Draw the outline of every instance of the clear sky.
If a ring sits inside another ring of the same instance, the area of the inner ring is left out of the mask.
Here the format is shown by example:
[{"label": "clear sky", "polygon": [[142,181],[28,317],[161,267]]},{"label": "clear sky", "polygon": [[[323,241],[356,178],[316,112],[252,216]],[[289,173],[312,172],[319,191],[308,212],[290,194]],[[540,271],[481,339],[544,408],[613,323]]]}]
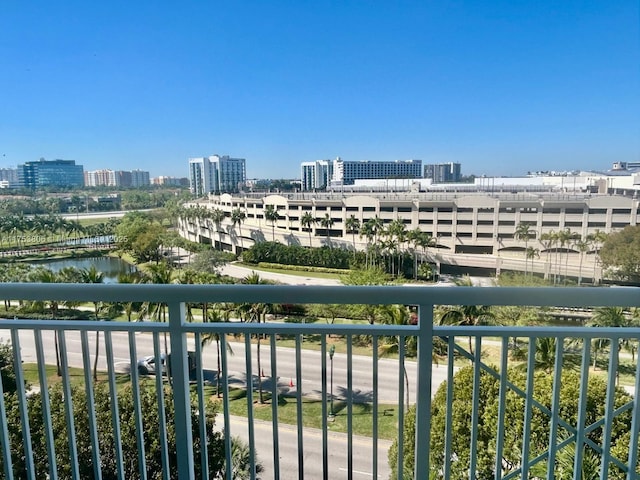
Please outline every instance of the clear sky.
[{"label": "clear sky", "polygon": [[0,1],[0,168],[38,159],[74,159],[87,169],[148,169],[152,175],[188,176],[188,158],[216,154],[246,158],[248,178],[299,178],[301,162],[321,159],[370,160],[422,159],[424,163],[460,162],[463,174],[516,175],[532,170],[609,169],[613,161],[640,161],[640,1],[628,0],[350,1],[273,0],[241,1],[91,1]]}]

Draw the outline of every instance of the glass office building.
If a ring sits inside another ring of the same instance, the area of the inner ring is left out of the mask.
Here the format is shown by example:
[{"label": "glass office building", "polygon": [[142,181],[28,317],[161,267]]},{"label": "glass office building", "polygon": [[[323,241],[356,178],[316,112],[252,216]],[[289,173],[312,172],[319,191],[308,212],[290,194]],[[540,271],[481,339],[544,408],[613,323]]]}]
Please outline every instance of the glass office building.
[{"label": "glass office building", "polygon": [[18,166],[18,183],[20,187],[33,189],[50,186],[59,187],[84,187],[84,174],[82,165],[76,165],[75,160],[62,160],[58,159],[48,161],[41,158],[39,161],[29,162]]}]

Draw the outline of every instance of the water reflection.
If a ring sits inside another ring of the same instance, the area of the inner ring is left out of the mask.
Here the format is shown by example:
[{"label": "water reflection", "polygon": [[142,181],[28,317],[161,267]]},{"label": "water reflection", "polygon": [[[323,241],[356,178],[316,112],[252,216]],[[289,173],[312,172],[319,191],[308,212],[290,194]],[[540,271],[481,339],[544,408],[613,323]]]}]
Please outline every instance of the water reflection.
[{"label": "water reflection", "polygon": [[118,276],[121,274],[127,274],[136,272],[137,270],[135,266],[118,258],[110,257],[91,257],[87,258],[75,258],[55,260],[46,260],[33,265],[40,265],[50,269],[55,272],[57,272],[66,267],[74,267],[80,269],[88,269],[93,265],[99,271],[103,273],[104,277],[104,283],[118,283]]}]

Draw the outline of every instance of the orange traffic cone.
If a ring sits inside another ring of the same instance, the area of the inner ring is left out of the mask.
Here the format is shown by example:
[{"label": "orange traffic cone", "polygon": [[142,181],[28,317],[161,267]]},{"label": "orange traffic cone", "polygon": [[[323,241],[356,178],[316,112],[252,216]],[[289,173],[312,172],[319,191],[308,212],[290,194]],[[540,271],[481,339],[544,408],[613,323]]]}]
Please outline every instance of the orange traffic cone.
[{"label": "orange traffic cone", "polygon": [[289,383],[289,387],[294,387],[294,384],[292,378],[291,378]]}]

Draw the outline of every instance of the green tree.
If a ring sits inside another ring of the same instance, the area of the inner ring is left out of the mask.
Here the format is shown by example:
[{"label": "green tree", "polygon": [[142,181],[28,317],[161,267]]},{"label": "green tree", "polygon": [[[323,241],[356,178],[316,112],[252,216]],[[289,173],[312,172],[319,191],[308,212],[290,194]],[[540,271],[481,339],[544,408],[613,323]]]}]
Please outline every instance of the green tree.
[{"label": "green tree", "polygon": [[308,231],[309,235],[309,247],[313,246],[312,245],[312,227],[316,222],[314,216],[309,212],[305,212],[302,216],[300,220],[301,226]]},{"label": "green tree", "polygon": [[[100,284],[104,282],[104,274],[96,269],[95,265],[91,265],[90,268],[81,270],[82,283],[93,284]],[[97,381],[97,368],[100,348],[100,330],[96,330],[96,334],[95,355],[93,367],[93,377],[94,381]],[[93,300],[95,320],[98,321],[99,307],[101,302]]]},{"label": "green tree", "polygon": [[640,282],[640,225],[631,225],[626,227],[621,231],[609,234],[604,242],[600,251],[600,257],[604,267],[609,269],[608,271],[611,276],[617,279],[635,282]]},{"label": "green tree", "polygon": [[330,242],[330,230],[334,223],[332,218],[329,213],[326,213],[324,217],[320,219],[320,223],[321,225],[325,230],[325,232],[328,242]]},{"label": "green tree", "polygon": [[276,206],[272,205],[266,205],[264,208],[264,216],[265,220],[271,223],[272,229],[272,241],[275,241],[275,225],[279,218],[279,214]]},{"label": "green tree", "polygon": [[239,208],[237,208],[232,211],[231,216],[231,220],[234,227],[237,225],[239,230],[239,234],[241,245],[241,250],[244,250],[243,244],[243,240],[241,227],[246,218],[246,213]]},{"label": "green tree", "polygon": [[[461,306],[450,306],[445,310],[438,322],[442,325],[471,326],[475,326],[489,323],[493,321],[494,315],[490,307],[479,305],[465,305]],[[469,340],[469,352],[473,353],[472,342],[472,338],[470,335]]]},{"label": "green tree", "polygon": [[348,219],[347,217],[345,224],[346,230],[352,234],[352,238],[354,254],[356,250],[355,235],[360,229],[360,221],[352,214]]},{"label": "green tree", "polygon": [[[443,478],[445,462],[444,454],[446,437],[451,441],[451,458],[449,478],[468,478],[470,462],[471,427],[473,407],[474,368],[470,366],[459,370],[453,377],[453,399],[447,399],[447,382],[442,382],[433,399],[430,418],[432,427],[429,452],[432,478]],[[480,376],[478,424],[476,457],[477,463],[476,479],[495,479],[495,447],[498,425],[500,379],[482,370]],[[505,415],[502,419],[504,430],[504,450],[500,464],[504,466],[501,475],[505,475],[521,465],[525,399],[513,389],[509,389],[506,394]],[[560,404],[557,409],[568,423],[576,425],[579,407],[577,400],[581,380],[578,373],[571,371],[563,371],[560,383]],[[538,457],[548,450],[551,423],[548,415],[540,408],[533,408],[529,422],[533,427],[529,437],[530,460]],[[593,376],[588,378],[586,424],[590,425],[601,419],[605,408],[607,385],[603,378]],[[411,407],[405,419],[403,478],[413,478],[415,430],[415,408]],[[628,409],[612,419],[613,425],[611,442],[613,451],[628,453],[631,414]],[[553,390],[553,376],[540,371],[534,374],[534,389],[530,394],[548,410],[552,410]],[[554,471],[549,478],[573,478],[567,471],[567,459],[561,462],[561,455],[569,455],[575,447],[574,441],[558,452],[559,457]],[[521,390],[526,391],[527,373],[520,368],[512,367],[506,373],[510,382]],[[392,472],[391,478],[396,478],[399,466],[397,456],[398,447],[396,439],[389,451],[389,462]],[[621,390],[616,390],[614,408],[618,409],[632,401],[631,397]],[[584,447],[585,459],[582,466],[583,472],[588,474],[594,460],[590,447]],[[596,444],[602,444],[603,428],[589,430],[588,438]],[[626,476],[611,464],[607,478],[622,479]],[[450,431],[445,429],[448,409],[452,419]],[[546,469],[545,457],[541,457],[543,464],[539,463],[531,469]],[[596,456],[598,472],[601,458]]]}]

